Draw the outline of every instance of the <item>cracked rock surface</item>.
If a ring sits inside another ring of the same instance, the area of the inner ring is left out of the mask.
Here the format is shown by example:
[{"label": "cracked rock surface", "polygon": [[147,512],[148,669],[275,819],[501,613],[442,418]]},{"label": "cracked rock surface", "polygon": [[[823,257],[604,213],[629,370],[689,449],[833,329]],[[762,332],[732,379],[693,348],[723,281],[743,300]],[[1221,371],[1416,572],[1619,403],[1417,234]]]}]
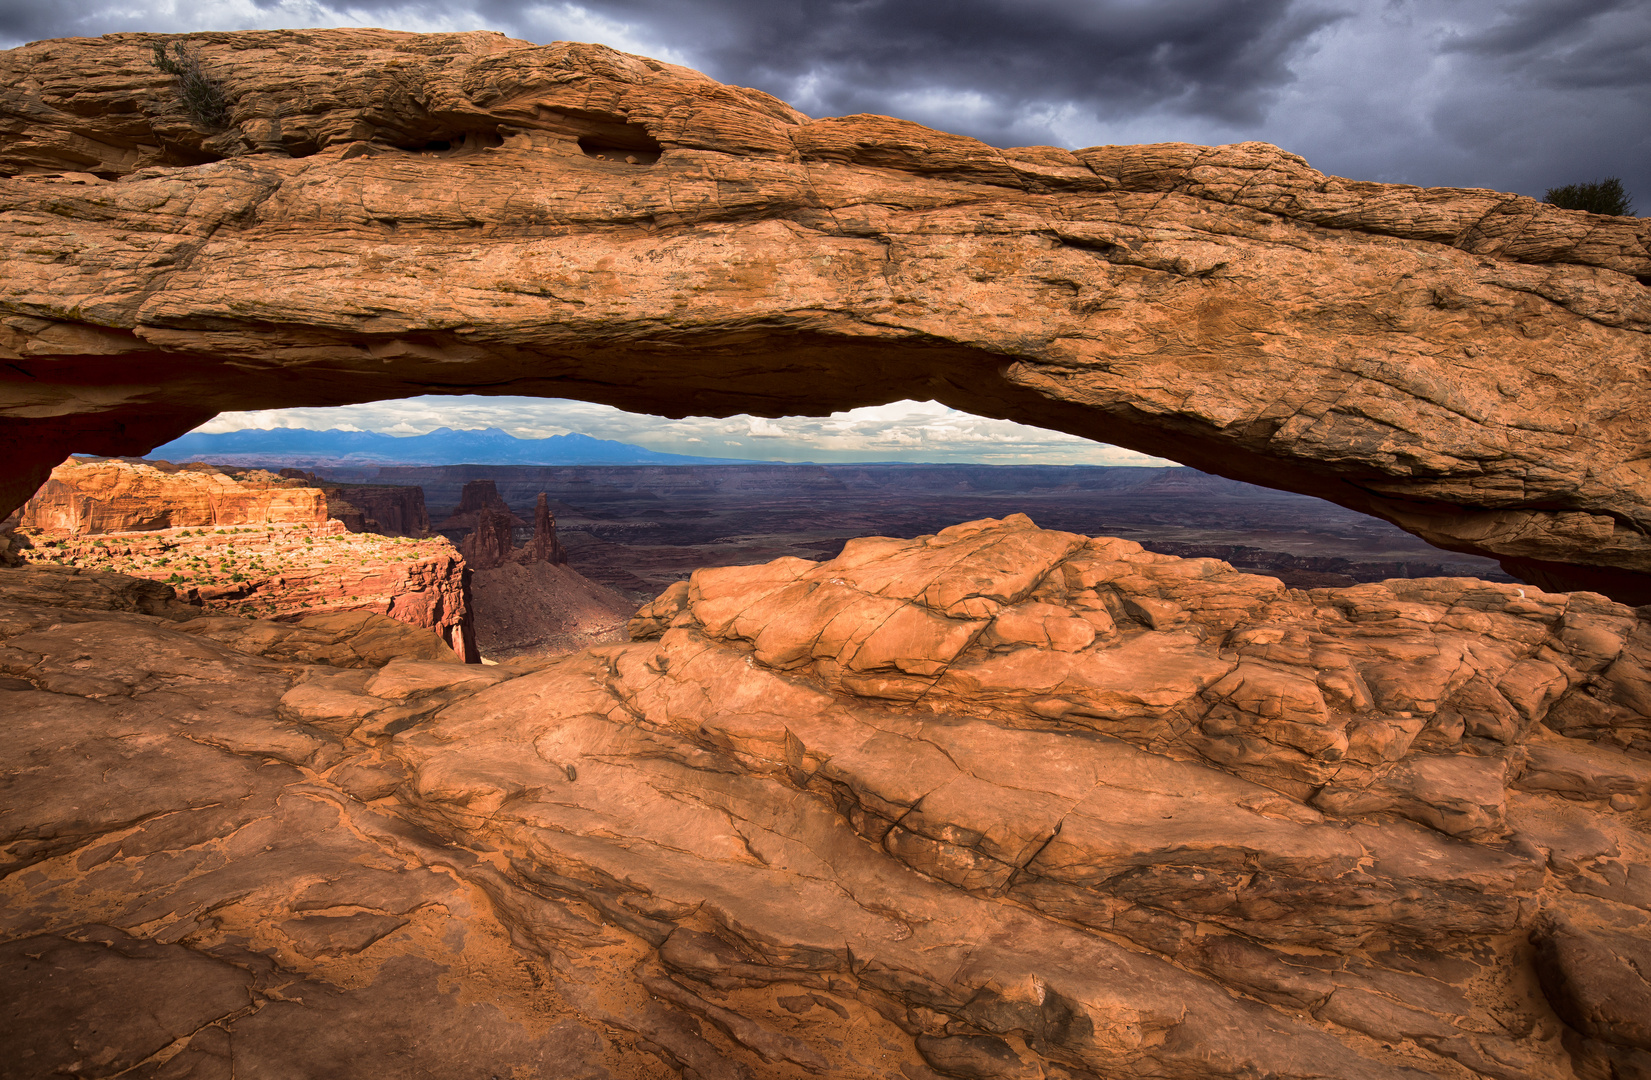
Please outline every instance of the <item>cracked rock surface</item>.
[{"label": "cracked rock surface", "polygon": [[1485,189],[1424,189],[1331,177],[1269,144],[998,148],[883,116],[811,119],[766,94],[591,44],[534,45],[486,33],[420,35],[349,29],[189,35],[230,110],[222,126],[193,121],[153,59],[157,34],[39,42],[0,55],[0,209],[0,450],[12,464],[0,482],[0,516],[28,497],[65,453],[141,454],[222,411],[368,401],[441,391],[576,397],[661,415],[812,414],[906,398],[927,399],[1155,453],[1220,475],[1316,495],[1385,518],[1442,547],[1496,557],[1524,581],[1651,603],[1651,404],[1645,332],[1651,325],[1651,221],[1577,213]]},{"label": "cracked rock surface", "polygon": [[1301,593],[1214,561],[1154,555],[1124,541],[1047,531],[1015,515],[909,540],[855,540],[835,560],[702,570],[639,612],[629,642],[549,660],[482,668],[395,656],[399,624],[272,624],[202,616],[151,582],[43,567],[0,571],[0,996],[0,1075],[214,1077],[261,1075],[671,1077],[1629,1078],[1651,1071],[1651,814],[1651,615],[1587,593],[1559,594],[1464,579],[1419,579]]}]

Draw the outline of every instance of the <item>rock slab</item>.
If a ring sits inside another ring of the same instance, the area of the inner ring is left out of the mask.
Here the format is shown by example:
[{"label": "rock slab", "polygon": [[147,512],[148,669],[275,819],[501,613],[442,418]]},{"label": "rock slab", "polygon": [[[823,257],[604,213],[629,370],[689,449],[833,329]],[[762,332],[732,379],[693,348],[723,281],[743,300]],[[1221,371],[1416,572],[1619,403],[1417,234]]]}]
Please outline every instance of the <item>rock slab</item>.
[{"label": "rock slab", "polygon": [[834,559],[703,570],[638,613],[630,641],[548,661],[483,668],[396,658],[348,646],[365,631],[201,618],[152,582],[63,570],[0,570],[0,669],[7,716],[0,773],[0,988],[17,1023],[0,1033],[0,1059],[224,1077],[275,1059],[348,1062],[353,1075],[460,1074],[535,1069],[568,1076],[1555,1078],[1638,1075],[1651,1061],[1643,1017],[1651,855],[1651,710],[1644,708],[1651,619],[1595,594],[1563,595],[1463,579],[1425,579],[1302,592],[1208,559],[1178,559],[1009,519],[969,523],[915,540],[863,539]]}]

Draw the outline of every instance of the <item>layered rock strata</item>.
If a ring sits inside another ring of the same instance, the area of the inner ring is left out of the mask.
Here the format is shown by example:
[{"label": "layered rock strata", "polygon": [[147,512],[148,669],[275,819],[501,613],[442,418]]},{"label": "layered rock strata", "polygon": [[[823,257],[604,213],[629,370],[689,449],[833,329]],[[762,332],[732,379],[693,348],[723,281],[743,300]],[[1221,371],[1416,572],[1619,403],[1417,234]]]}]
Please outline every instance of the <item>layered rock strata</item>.
[{"label": "layered rock strata", "polygon": [[501,522],[507,530],[526,526],[526,522],[514,513],[499,493],[495,481],[484,479],[468,481],[461,490],[459,507],[439,525],[439,530],[448,533],[466,533],[482,527],[485,513],[500,520],[489,524],[496,528]]},{"label": "layered rock strata", "polygon": [[260,469],[224,470],[203,462],[177,466],[165,461],[88,460],[71,457],[54,468],[46,483],[18,512],[17,527],[53,534],[79,536],[178,528],[303,525],[317,527],[336,520],[350,531],[395,536],[425,537],[431,534],[421,488],[386,485],[336,485],[299,470],[284,470],[278,475]]},{"label": "layered rock strata", "polygon": [[566,564],[567,555],[556,534],[556,523],[546,493],[540,493],[537,498],[532,534],[527,544],[519,549],[514,546],[514,528],[521,520],[510,512],[496,492],[492,481],[474,481],[466,485],[464,496],[469,501],[473,491],[485,484],[486,503],[478,498],[475,508],[458,512],[443,525],[444,530],[453,527],[456,522],[469,522],[472,530],[460,544],[460,550],[473,568],[478,570],[491,569],[510,563],[529,565],[540,563]]},{"label": "layered rock strata", "polygon": [[18,527],[56,535],[79,536],[200,527],[324,525],[330,518],[328,497],[320,489],[255,470],[240,476],[226,474],[210,465],[196,464],[174,467],[164,462],[150,463],[115,460],[83,460],[70,457],[57,466],[41,489],[21,508]]},{"label": "layered rock strata", "polygon": [[471,514],[475,526],[459,545],[459,551],[473,569],[492,569],[509,562],[514,551],[511,519],[489,507],[485,507]]},{"label": "layered rock strata", "polygon": [[540,491],[536,501],[532,535],[518,558],[525,563],[544,563],[560,565],[567,562],[567,554],[557,536],[555,514],[551,511],[548,495]]},{"label": "layered rock strata", "polygon": [[93,1043],[110,1071],[158,1060],[180,1076],[316,1061],[368,1077],[414,1066],[439,1075],[537,1069],[568,1076],[837,1077],[1628,1077],[1651,1068],[1647,866],[1651,864],[1651,618],[1598,597],[1443,578],[1300,592],[1212,561],[1153,555],[1128,542],[1049,532],[1014,519],[976,522],[915,540],[860,540],[833,560],[701,571],[638,614],[633,641],[523,668],[392,663],[346,669],[281,651],[256,621],[201,619],[97,574],[0,570],[0,663],[7,714],[4,775],[1,984],[16,1022],[0,1034],[8,1058],[67,1068]]},{"label": "layered rock strata", "polygon": [[1528,580],[1651,600],[1651,480],[1641,454],[1651,436],[1645,334],[1651,322],[1647,220],[1592,216],[1489,190],[1416,188],[1334,178],[1267,144],[1001,149],[882,116],[813,120],[767,95],[594,45],[532,45],[487,33],[427,35],[341,30],[190,35],[206,71],[226,89],[227,124],[205,129],[183,113],[172,77],[154,67],[155,34],[39,42],[0,55],[0,172],[7,282],[0,292],[0,452],[9,463],[1,505],[21,503],[65,452],[140,453],[226,409],[362,402],[429,391],[571,396],[664,415],[814,413],[904,398],[930,399],[1172,457],[1210,472],[1324,497],[1391,521],[1443,547],[1493,556]]},{"label": "layered rock strata", "polygon": [[478,660],[467,567],[461,555],[443,539],[414,540],[350,533],[333,521],[325,527],[200,529],[101,535],[95,538],[53,538],[48,534],[20,534],[31,545],[20,553],[30,563],[119,573],[175,586],[183,597],[217,614],[280,620],[357,611],[376,612],[433,633],[464,661]]},{"label": "layered rock strata", "polygon": [[334,484],[308,472],[296,469],[280,469],[280,476],[303,481],[309,486],[321,489],[327,497],[329,517],[343,522],[350,531],[378,533],[382,535],[421,538],[431,536],[431,526],[422,489],[415,485]]}]

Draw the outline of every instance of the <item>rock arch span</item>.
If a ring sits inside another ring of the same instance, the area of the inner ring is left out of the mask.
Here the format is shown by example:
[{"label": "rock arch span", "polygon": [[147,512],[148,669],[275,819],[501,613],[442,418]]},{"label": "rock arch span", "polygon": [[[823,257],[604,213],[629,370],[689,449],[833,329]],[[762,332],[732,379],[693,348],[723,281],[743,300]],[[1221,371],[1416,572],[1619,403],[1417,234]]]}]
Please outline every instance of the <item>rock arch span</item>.
[{"label": "rock arch span", "polygon": [[1428,189],[1340,180],[1268,145],[1000,149],[882,116],[811,120],[770,96],[595,45],[534,45],[484,33],[433,35],[343,30],[191,35],[231,108],[222,130],[192,122],[152,59],[155,34],[49,41],[0,54],[0,236],[7,272],[0,289],[0,505],[17,506],[66,452],[141,453],[226,409],[338,404],[433,392],[533,394],[580,398],[663,415],[815,413],[915,396],[1131,447],[1227,476],[1315,495],[1382,517],[1447,548],[1490,555],[1535,583],[1651,602],[1651,220],[1594,217],[1480,189]]}]

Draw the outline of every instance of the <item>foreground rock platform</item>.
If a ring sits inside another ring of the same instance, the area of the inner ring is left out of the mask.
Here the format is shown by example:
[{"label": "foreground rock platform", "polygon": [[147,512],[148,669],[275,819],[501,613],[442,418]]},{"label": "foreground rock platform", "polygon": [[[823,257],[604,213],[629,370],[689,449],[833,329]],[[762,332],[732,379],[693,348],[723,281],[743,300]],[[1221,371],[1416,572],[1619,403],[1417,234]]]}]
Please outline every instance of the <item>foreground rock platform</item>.
[{"label": "foreground rock platform", "polygon": [[1492,556],[1526,581],[1651,603],[1651,380],[1647,376],[1651,221],[1583,214],[1484,189],[1425,189],[1329,177],[1268,144],[997,148],[883,116],[811,119],[760,91],[724,86],[692,71],[589,44],[532,45],[487,33],[421,35],[337,30],[195,34],[185,38],[229,104],[222,125],[192,120],[153,53],[174,39],[144,33],[38,42],[0,56],[0,243],[9,272],[0,290],[0,515],[27,497],[67,452],[140,454],[225,410],[358,402],[437,391],[570,396],[668,416],[815,413],[906,398],[927,399],[1147,451],[1225,476],[1316,495],[1386,519],[1448,549]]},{"label": "foreground rock platform", "polygon": [[1017,517],[975,522],[914,540],[858,540],[834,560],[703,570],[638,613],[629,642],[530,665],[470,666],[400,658],[368,629],[204,618],[154,583],[58,568],[0,569],[0,867],[1,1060],[44,1074],[219,1077],[296,1074],[623,1077],[1631,1077],[1651,1071],[1651,615],[1586,593],[1563,595],[1463,579],[1420,579],[1302,593],[1212,560],[1155,556],[1132,543],[1047,531]]}]

